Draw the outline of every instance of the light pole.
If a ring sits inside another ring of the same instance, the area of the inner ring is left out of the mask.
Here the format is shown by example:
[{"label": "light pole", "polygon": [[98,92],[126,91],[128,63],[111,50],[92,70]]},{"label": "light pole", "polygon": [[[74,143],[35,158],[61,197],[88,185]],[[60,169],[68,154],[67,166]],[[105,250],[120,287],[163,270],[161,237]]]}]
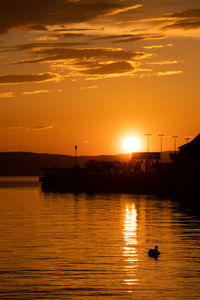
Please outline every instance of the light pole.
[{"label": "light pole", "polygon": [[149,152],[149,137],[153,134],[148,133],[144,135],[147,136],[147,152]]},{"label": "light pole", "polygon": [[174,139],[174,153],[176,153],[176,139],[179,137],[177,136],[172,136]]},{"label": "light pole", "polygon": [[191,138],[187,137],[185,137],[186,142],[188,143]]},{"label": "light pole", "polygon": [[75,166],[77,163],[77,145],[75,145]]},{"label": "light pole", "polygon": [[164,135],[165,137],[165,134],[161,134],[157,135],[160,136],[161,140],[161,153],[160,160],[162,163],[162,139]]}]

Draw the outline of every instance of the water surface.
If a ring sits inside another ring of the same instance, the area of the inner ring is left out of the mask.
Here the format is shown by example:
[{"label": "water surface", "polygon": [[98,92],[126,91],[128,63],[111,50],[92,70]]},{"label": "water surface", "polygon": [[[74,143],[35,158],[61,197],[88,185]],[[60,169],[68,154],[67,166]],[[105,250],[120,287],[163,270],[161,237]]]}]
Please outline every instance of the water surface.
[{"label": "water surface", "polygon": [[[169,199],[158,200],[153,196],[143,196],[120,194],[102,194],[95,195],[83,194],[45,194],[41,192],[37,178],[0,178],[0,185],[0,288],[0,298],[5,299],[200,299],[200,221],[198,217],[179,208],[179,204]],[[155,245],[159,246],[161,254],[158,259],[148,257],[147,251]]]}]

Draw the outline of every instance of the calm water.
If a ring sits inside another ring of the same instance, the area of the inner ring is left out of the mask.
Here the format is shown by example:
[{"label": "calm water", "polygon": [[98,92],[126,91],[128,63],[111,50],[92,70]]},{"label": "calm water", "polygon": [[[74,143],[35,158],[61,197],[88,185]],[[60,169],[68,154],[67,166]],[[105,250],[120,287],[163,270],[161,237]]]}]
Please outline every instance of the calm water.
[{"label": "calm water", "polygon": [[[32,178],[9,179],[1,178],[0,185],[0,299],[7,299],[200,299],[200,221],[198,217],[180,210],[177,203],[167,199],[159,200],[154,197],[127,195],[106,194],[102,195],[70,194],[59,195],[42,193],[36,179]],[[148,257],[147,250],[158,244],[161,256],[157,259]]]}]

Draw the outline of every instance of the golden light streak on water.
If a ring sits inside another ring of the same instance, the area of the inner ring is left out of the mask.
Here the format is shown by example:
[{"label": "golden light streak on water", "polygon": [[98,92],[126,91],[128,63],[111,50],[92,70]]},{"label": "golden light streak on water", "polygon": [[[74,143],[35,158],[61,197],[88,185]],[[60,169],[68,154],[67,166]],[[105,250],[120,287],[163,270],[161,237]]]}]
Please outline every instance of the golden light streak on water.
[{"label": "golden light streak on water", "polygon": [[124,279],[124,284],[129,285],[134,285],[138,283],[138,279],[136,277],[136,272],[135,272],[137,260],[138,260],[137,255],[136,245],[138,244],[137,235],[137,211],[134,203],[130,203],[126,205],[125,209],[124,220],[124,224],[123,233],[126,246],[124,247],[123,248],[123,254],[125,258],[125,261],[127,264],[125,268],[127,272],[127,274],[129,278],[125,280]]}]

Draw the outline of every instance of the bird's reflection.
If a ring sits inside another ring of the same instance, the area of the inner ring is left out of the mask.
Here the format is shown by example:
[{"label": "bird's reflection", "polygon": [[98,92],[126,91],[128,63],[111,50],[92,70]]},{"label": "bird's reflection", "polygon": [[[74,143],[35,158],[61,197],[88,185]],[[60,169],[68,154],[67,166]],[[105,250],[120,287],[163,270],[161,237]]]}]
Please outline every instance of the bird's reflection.
[{"label": "bird's reflection", "polygon": [[137,212],[134,203],[128,203],[125,208],[124,221],[123,236],[124,234],[125,245],[123,249],[123,254],[125,258],[125,263],[126,261],[125,267],[128,275],[128,279],[124,280],[124,284],[130,285],[137,284],[136,274],[135,272],[137,259],[137,255],[136,246],[138,242],[137,239]]}]

